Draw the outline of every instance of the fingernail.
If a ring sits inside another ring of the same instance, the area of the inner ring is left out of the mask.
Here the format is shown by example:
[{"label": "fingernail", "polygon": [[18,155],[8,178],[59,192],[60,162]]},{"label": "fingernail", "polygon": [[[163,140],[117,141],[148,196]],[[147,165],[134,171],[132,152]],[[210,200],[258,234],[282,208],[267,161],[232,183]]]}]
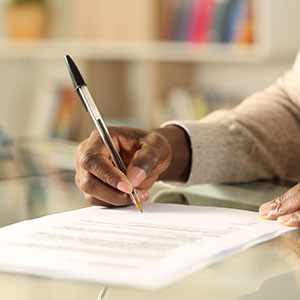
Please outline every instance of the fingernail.
[{"label": "fingernail", "polygon": [[123,192],[128,194],[132,192],[132,187],[127,183],[123,181],[122,181],[118,183],[117,188],[119,190]]},{"label": "fingernail", "polygon": [[285,215],[280,217],[276,220],[280,223],[283,224],[287,224],[291,222],[292,221],[291,216],[292,215]]},{"label": "fingernail", "polygon": [[266,203],[260,206],[259,210],[259,214],[263,216],[264,216],[264,217],[269,215],[272,209],[272,206],[270,202]]},{"label": "fingernail", "polygon": [[128,176],[128,178],[134,187],[139,186],[142,181],[146,178],[146,172],[143,170],[137,167],[135,167],[127,174]]}]

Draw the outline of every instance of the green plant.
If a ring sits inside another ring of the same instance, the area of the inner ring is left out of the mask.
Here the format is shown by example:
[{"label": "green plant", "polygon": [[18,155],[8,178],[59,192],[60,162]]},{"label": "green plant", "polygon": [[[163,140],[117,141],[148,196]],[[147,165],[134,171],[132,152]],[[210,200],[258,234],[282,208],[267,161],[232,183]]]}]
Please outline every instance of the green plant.
[{"label": "green plant", "polygon": [[11,0],[11,4],[13,5],[26,4],[44,4],[48,1],[46,0]]}]

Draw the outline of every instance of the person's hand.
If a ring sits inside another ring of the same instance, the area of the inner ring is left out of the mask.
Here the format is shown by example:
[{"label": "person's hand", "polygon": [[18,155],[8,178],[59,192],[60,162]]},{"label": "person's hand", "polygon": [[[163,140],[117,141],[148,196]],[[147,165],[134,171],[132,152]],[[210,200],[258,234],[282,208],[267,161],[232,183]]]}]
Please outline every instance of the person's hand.
[{"label": "person's hand", "polygon": [[275,199],[260,206],[259,212],[263,218],[271,220],[278,220],[281,224],[285,225],[290,226],[300,227],[300,183],[299,183],[285,193],[279,197]]},{"label": "person's hand", "polygon": [[[132,204],[128,194],[132,192],[133,187],[136,188],[141,201],[147,200],[149,196],[147,191],[154,183],[159,178],[181,180],[186,176],[182,168],[184,163],[177,160],[174,164],[172,159],[181,159],[188,152],[182,148],[186,143],[186,135],[183,130],[176,126],[169,126],[169,127],[148,131],[126,127],[109,127],[109,131],[113,140],[114,145],[121,156],[126,167],[126,175],[114,166],[107,150],[98,132],[94,130],[89,137],[81,143],[78,148],[78,153],[75,163],[76,172],[75,181],[80,190],[83,192],[87,200],[93,205],[108,205],[119,206]],[[189,164],[190,157],[187,157],[185,164]]]}]

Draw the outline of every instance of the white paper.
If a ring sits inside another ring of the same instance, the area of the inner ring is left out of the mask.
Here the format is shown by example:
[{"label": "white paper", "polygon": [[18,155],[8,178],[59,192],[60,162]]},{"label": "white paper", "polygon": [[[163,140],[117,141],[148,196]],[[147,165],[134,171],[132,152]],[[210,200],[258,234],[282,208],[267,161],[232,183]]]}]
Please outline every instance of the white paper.
[{"label": "white paper", "polygon": [[134,287],[148,289],[157,289],[183,277],[191,272],[215,262],[256,244],[271,239],[292,229],[283,226],[274,221],[266,221],[261,219],[257,213],[230,209],[169,204],[150,203],[144,205],[144,214],[139,213],[134,206],[114,209],[99,207],[91,207],[22,222],[0,229],[0,271],[16,272],[65,279],[71,279],[111,285]]}]

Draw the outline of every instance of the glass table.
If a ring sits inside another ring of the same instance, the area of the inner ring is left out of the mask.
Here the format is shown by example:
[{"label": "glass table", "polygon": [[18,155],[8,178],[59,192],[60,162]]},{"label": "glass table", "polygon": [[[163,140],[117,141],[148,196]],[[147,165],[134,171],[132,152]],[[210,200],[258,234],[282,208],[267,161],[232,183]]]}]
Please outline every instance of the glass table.
[{"label": "glass table", "polygon": [[[114,287],[109,287],[104,299],[144,299],[175,299],[249,300],[286,299],[291,300],[300,299],[300,230],[296,230],[271,241],[256,246],[219,263],[198,271],[180,281],[160,290],[154,291],[146,291],[134,289]],[[76,145],[55,140],[37,141],[32,140],[2,145],[0,152],[0,222],[1,226],[49,214],[61,212],[88,206],[81,193],[74,184],[74,176],[73,161],[76,154]],[[45,300],[64,299],[97,299],[102,284],[93,284],[63,280],[59,280],[9,273],[0,273],[0,283],[1,299],[12,300],[18,299],[27,300],[41,299]],[[262,202],[280,194],[290,186],[284,184],[260,182],[256,183],[236,185],[207,185],[199,186],[201,196],[197,197],[194,195],[187,197],[175,195],[166,198],[161,197],[159,201],[199,205],[221,204],[240,207],[246,204],[248,205],[252,195],[257,208],[257,199]],[[157,184],[151,191],[151,195],[162,189],[161,185]],[[240,199],[245,195],[244,202]]]}]

